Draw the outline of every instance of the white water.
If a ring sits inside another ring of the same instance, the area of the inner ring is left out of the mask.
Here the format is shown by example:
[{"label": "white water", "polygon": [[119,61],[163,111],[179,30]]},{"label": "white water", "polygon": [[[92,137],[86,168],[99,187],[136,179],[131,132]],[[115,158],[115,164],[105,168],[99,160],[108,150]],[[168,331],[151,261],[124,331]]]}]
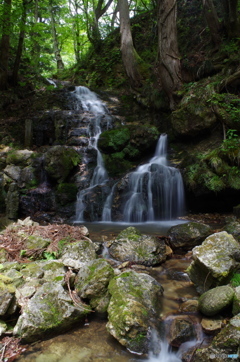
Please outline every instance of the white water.
[{"label": "white water", "polygon": [[108,177],[107,171],[106,171],[101,153],[98,149],[97,145],[99,137],[102,132],[101,127],[101,120],[104,114],[106,114],[106,109],[102,102],[98,98],[96,94],[84,86],[80,86],[75,88],[74,95],[76,98],[77,110],[83,110],[84,112],[88,112],[94,116],[91,118],[91,122],[88,128],[88,135],[90,139],[89,146],[93,147],[97,152],[97,165],[94,170],[92,178],[89,187],[79,192],[77,197],[76,210],[76,218],[75,222],[79,222],[84,220],[85,203],[88,195],[95,186],[103,184],[107,181]]},{"label": "white water", "polygon": [[[162,220],[171,220],[183,214],[184,210],[184,187],[180,171],[177,169],[168,165],[167,156],[167,134],[162,134],[159,139],[156,149],[155,154],[148,163],[140,166],[135,171],[130,174],[129,183],[129,189],[126,198],[127,200],[124,207],[123,214],[123,220],[126,222],[140,222]],[[109,221],[109,219],[103,219],[103,221]]]}]

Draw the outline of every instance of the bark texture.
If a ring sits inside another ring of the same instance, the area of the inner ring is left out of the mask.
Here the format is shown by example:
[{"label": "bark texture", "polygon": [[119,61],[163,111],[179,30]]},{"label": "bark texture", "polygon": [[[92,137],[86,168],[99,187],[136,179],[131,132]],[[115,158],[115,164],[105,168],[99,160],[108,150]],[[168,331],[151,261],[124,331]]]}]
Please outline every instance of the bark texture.
[{"label": "bark texture", "polygon": [[128,77],[130,81],[131,87],[137,88],[141,86],[141,77],[139,69],[138,58],[137,52],[134,48],[131,30],[129,14],[129,9],[127,0],[119,0],[118,4],[119,8],[120,16],[120,23],[121,45],[121,50],[123,63]]},{"label": "bark texture", "polygon": [[220,25],[216,10],[212,0],[203,0],[203,6],[204,14],[208,27],[210,31],[211,37],[214,44],[217,45],[221,42],[220,34],[219,33],[220,29]]},{"label": "bark texture", "polygon": [[182,83],[181,76],[181,69],[177,38],[177,28],[176,24],[177,12],[177,4],[176,0],[158,0],[158,39],[159,63],[159,71],[163,89],[166,93],[169,99],[170,103],[170,108],[175,110],[176,104],[176,99],[175,95],[176,91],[180,88]]}]

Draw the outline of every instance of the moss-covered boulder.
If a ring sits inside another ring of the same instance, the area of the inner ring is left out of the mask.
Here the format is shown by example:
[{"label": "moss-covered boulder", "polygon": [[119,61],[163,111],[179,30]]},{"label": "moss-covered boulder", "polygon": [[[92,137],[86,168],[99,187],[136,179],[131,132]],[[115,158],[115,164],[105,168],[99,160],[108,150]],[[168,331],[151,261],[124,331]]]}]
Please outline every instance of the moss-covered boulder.
[{"label": "moss-covered boulder", "polygon": [[22,150],[10,150],[8,153],[6,160],[7,164],[16,165],[23,167],[25,167],[31,164],[36,155],[33,151],[26,149]]},{"label": "moss-covered boulder", "polygon": [[163,288],[157,281],[147,274],[140,274],[133,271],[126,271],[121,274],[110,281],[109,290],[111,297],[108,309],[108,317],[107,330],[124,346],[130,350],[135,352],[142,353],[148,351],[149,343],[150,337],[151,339],[150,327],[158,327],[158,319],[161,309],[161,296],[163,292]]},{"label": "moss-covered boulder", "polygon": [[105,165],[110,175],[114,176],[122,174],[132,167],[135,161],[137,161],[146,156],[146,151],[152,149],[155,145],[159,135],[157,128],[151,125],[132,125],[130,126],[126,126],[103,132],[100,137],[98,143],[99,148],[103,154]]},{"label": "moss-covered boulder", "polygon": [[46,152],[45,157],[45,163],[44,167],[49,176],[60,183],[65,181],[69,174],[73,169],[75,167],[81,162],[81,158],[79,154],[73,148],[69,147],[62,146],[53,146]]},{"label": "moss-covered boulder", "polygon": [[168,252],[164,241],[152,236],[147,235],[143,235],[134,227],[129,227],[122,231],[112,243],[109,248],[109,252],[112,257],[120,261],[130,261],[149,266],[159,264],[165,261],[167,257]]},{"label": "moss-covered boulder", "polygon": [[187,269],[187,273],[199,292],[202,293],[213,287],[226,284],[231,278],[238,264],[233,257],[234,253],[239,252],[240,245],[233,237],[233,236],[224,231],[210,235],[201,245],[194,248],[193,251],[193,261]]},{"label": "moss-covered boulder", "polygon": [[91,307],[100,313],[106,313],[107,309],[110,299],[110,295],[108,291],[108,286],[110,281],[114,276],[114,270],[106,260],[102,259],[97,259],[82,266],[79,271],[76,278],[75,283],[75,289],[80,297],[84,299],[89,299]]},{"label": "moss-covered boulder", "polygon": [[224,226],[224,230],[230,234],[233,235],[236,240],[240,241],[240,224],[237,220],[233,220]]},{"label": "moss-covered boulder", "polygon": [[177,316],[175,317],[174,317],[170,324],[170,326],[168,338],[169,344],[174,347],[180,347],[181,344],[188,341],[195,339],[197,336],[192,320],[186,316]]},{"label": "moss-covered boulder", "polygon": [[32,298],[31,297],[25,305],[14,329],[14,335],[22,338],[26,342],[31,342],[44,337],[53,332],[61,333],[62,332],[74,325],[82,319],[87,312],[86,310],[74,305],[67,291],[58,283],[47,282],[42,285],[37,291]]},{"label": "moss-covered boulder", "polygon": [[196,222],[190,222],[182,224],[181,224],[171,227],[168,233],[168,235],[170,238],[171,247],[174,249],[179,248],[183,248],[189,250],[193,247],[199,245],[207,236],[211,234],[211,229],[208,225]]},{"label": "moss-covered boulder", "polygon": [[199,299],[199,305],[198,305],[200,312],[206,316],[210,317],[216,315],[224,310],[232,304],[234,296],[234,291],[232,287],[225,285],[227,286],[220,286],[212,289],[208,291],[201,295]]},{"label": "moss-covered boulder", "polygon": [[60,257],[64,265],[67,266],[71,267],[75,269],[80,269],[83,265],[84,264],[97,258],[97,256],[96,252],[97,248],[93,242],[89,239],[90,240],[83,240],[72,243],[63,247]]}]

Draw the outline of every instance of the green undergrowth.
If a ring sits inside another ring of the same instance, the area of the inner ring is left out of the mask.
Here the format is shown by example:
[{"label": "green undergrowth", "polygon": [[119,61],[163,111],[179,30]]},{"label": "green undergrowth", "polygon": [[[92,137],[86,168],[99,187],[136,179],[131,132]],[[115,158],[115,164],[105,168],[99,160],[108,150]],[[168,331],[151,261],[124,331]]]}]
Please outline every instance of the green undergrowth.
[{"label": "green undergrowth", "polygon": [[230,188],[240,190],[240,170],[239,166],[240,162],[240,138],[235,130],[230,129],[227,133],[227,138],[223,141],[221,145],[213,150],[201,154],[195,155],[195,162],[191,162],[191,165],[186,166],[185,176],[185,180],[188,186],[193,190],[200,186],[214,192],[218,192],[227,188]]}]

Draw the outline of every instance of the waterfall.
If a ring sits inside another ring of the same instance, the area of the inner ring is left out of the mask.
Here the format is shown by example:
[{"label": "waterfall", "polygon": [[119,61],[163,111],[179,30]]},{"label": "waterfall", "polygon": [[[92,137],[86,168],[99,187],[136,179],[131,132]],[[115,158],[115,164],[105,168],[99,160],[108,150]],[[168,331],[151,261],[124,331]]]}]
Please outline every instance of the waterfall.
[{"label": "waterfall", "polygon": [[75,100],[75,106],[76,110],[85,112],[89,112],[94,117],[89,117],[91,121],[88,128],[89,146],[95,149],[97,153],[97,164],[93,172],[89,187],[83,190],[79,191],[77,198],[76,209],[76,218],[75,222],[84,221],[84,212],[86,207],[86,203],[89,202],[89,198],[94,187],[99,185],[103,185],[108,179],[108,175],[104,165],[103,159],[97,145],[99,137],[102,131],[101,127],[101,123],[102,119],[107,112],[106,108],[102,102],[98,98],[96,94],[88,89],[89,88],[82,86],[78,86],[73,93]]},{"label": "waterfall", "polygon": [[[154,156],[145,164],[141,165],[133,172],[129,175],[128,190],[125,195],[125,204],[123,208],[123,220],[126,222],[153,222],[159,220],[171,220],[183,214],[184,210],[184,187],[180,171],[176,168],[168,165],[167,156],[167,134],[162,134],[159,139]],[[104,209],[109,210],[109,202],[114,199],[114,190],[113,188],[110,199],[106,201]],[[103,221],[109,221],[110,210],[103,217]]]}]

